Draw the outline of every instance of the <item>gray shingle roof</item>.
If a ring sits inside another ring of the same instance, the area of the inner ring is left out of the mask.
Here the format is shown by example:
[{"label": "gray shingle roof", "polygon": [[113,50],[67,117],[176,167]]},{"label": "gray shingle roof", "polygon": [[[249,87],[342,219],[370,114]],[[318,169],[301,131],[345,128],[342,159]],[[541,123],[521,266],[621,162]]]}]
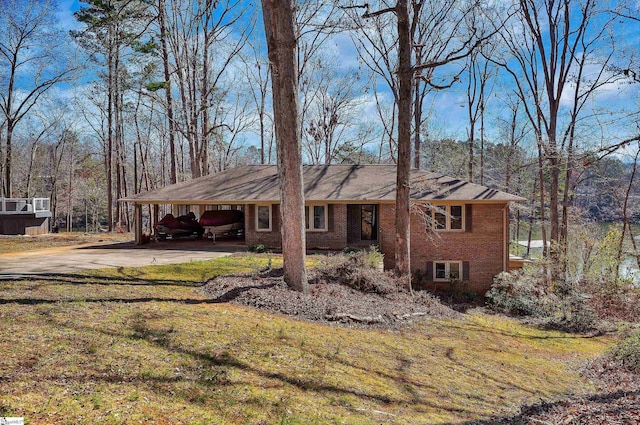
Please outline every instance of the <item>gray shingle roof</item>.
[{"label": "gray shingle roof", "polygon": [[[226,170],[221,172],[179,183],[156,190],[130,196],[120,200],[141,203],[185,203],[189,204],[279,202],[280,197],[276,165],[249,165]],[[303,167],[305,189],[305,199],[310,202],[318,201],[353,202],[395,201],[396,169],[395,165],[307,165]],[[439,174],[420,170],[411,170],[411,199],[427,201],[438,200],[492,202],[523,201],[521,197]]]}]

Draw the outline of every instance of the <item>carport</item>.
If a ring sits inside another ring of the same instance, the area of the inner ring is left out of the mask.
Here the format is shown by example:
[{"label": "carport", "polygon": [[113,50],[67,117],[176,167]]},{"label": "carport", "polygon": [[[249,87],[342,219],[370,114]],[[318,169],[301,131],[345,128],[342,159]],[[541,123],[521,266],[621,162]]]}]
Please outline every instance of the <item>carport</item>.
[{"label": "carport", "polygon": [[[280,194],[277,176],[266,169],[261,173],[245,167],[240,167],[167,186],[156,190],[140,193],[119,199],[119,201],[133,205],[134,211],[134,231],[136,244],[143,244],[149,241],[153,231],[153,225],[161,219],[161,213],[170,213],[177,216],[193,212],[198,219],[205,210],[226,209],[238,209],[244,212],[245,229],[249,227],[249,206],[264,203],[279,203]],[[148,227],[143,224],[143,212],[148,218]],[[145,233],[145,227],[149,229],[149,233]]]},{"label": "carport", "polygon": [[[201,200],[194,199],[190,200],[177,202],[173,200],[162,201],[158,200],[151,202],[132,202],[134,210],[134,228],[135,242],[138,246],[149,241],[154,234],[154,224],[159,222],[164,214],[169,213],[175,216],[182,216],[188,213],[194,213],[196,220],[206,211],[215,210],[223,210],[236,209],[244,212],[244,204],[237,204],[217,202],[204,202]],[[145,207],[148,207],[147,218],[147,223],[145,223]],[[131,202],[128,198],[120,200],[124,202]]]}]

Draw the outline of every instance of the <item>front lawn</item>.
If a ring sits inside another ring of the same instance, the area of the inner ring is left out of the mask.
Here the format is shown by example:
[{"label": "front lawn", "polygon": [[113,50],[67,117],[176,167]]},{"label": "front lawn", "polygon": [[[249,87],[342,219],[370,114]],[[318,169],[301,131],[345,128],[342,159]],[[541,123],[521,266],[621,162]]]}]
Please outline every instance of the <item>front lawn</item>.
[{"label": "front lawn", "polygon": [[456,423],[480,420],[491,420],[516,413],[519,406],[543,400],[555,400],[586,388],[573,367],[578,361],[598,355],[613,341],[606,337],[591,338],[533,329],[507,318],[471,313],[460,319],[437,320],[426,318],[400,331],[354,329],[310,323],[226,303],[216,303],[202,294],[200,281],[216,275],[255,270],[268,263],[270,257],[247,255],[179,265],[93,271],[80,275],[60,275],[47,278],[0,282],[0,416],[25,416],[26,423],[201,424],[368,424],[375,423],[408,424]]}]

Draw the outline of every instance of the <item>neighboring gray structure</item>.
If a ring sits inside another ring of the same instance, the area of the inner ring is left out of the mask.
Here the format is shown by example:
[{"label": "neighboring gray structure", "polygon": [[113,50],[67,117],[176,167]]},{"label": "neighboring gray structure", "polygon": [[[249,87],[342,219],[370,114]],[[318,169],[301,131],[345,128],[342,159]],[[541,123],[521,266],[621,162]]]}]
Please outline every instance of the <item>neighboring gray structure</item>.
[{"label": "neighboring gray structure", "polygon": [[50,209],[50,200],[47,198],[0,198],[0,234],[9,235],[31,235],[49,233],[49,220],[52,215]]}]

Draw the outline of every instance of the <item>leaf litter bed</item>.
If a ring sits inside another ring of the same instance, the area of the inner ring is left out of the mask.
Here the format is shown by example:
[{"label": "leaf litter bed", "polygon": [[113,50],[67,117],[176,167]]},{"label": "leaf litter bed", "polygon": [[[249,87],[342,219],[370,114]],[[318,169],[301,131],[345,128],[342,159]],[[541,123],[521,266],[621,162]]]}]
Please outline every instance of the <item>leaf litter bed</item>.
[{"label": "leaf litter bed", "polygon": [[364,291],[334,280],[323,279],[320,272],[310,271],[309,293],[305,294],[291,290],[282,280],[282,269],[272,269],[256,273],[239,274],[215,277],[206,283],[203,288],[205,294],[217,301],[247,306],[272,313],[281,314],[308,321],[324,323],[338,323],[352,327],[396,328],[421,317],[451,318],[460,317],[460,313],[440,303],[438,299],[422,291],[411,294],[393,289],[376,287]]},{"label": "leaf litter bed", "polygon": [[626,369],[618,362],[608,355],[604,355],[585,364],[581,372],[584,377],[590,380],[596,389],[595,393],[587,394],[552,403],[543,403],[525,407],[519,415],[501,420],[494,420],[487,422],[478,422],[479,425],[499,424],[508,425],[543,424],[584,425],[633,425],[640,424],[640,374]]}]

